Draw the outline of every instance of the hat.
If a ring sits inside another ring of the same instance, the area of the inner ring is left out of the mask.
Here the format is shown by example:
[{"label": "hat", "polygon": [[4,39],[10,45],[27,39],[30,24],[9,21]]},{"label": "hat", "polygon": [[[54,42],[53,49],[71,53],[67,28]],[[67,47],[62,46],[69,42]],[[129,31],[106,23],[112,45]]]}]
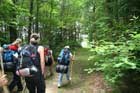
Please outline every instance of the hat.
[{"label": "hat", "polygon": [[69,48],[67,49],[71,48],[69,46],[65,46],[64,48]]},{"label": "hat", "polygon": [[8,49],[8,45],[6,44],[5,43],[2,47],[5,49]]}]

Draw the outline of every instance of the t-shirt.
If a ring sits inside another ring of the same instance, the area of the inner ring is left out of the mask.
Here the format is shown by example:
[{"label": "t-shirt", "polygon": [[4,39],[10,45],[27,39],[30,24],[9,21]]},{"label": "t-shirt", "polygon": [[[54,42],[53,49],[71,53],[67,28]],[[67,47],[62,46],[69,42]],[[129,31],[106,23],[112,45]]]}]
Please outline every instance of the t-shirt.
[{"label": "t-shirt", "polygon": [[16,45],[11,45],[8,47],[10,50],[17,51],[18,51],[18,46]]}]

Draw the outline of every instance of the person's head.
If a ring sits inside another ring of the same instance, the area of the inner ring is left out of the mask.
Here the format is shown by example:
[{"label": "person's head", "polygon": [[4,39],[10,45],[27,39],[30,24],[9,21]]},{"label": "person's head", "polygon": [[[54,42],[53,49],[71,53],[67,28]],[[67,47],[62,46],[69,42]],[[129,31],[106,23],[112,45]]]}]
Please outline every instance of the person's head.
[{"label": "person's head", "polygon": [[30,43],[34,45],[38,44],[40,40],[40,38],[39,34],[35,33],[32,33],[30,37]]},{"label": "person's head", "polygon": [[2,47],[5,49],[8,49],[8,45],[6,44],[5,43]]},{"label": "person's head", "polygon": [[66,52],[71,48],[69,46],[65,46],[64,48],[64,52]]},{"label": "person's head", "polygon": [[22,39],[18,38],[11,44],[15,45],[19,45],[18,46],[22,43]]}]

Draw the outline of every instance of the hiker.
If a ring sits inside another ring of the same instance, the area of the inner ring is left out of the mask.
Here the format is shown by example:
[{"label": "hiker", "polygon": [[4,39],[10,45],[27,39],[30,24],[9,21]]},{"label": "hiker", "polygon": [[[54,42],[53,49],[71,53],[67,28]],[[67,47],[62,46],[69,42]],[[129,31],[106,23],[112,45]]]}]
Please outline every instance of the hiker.
[{"label": "hiker", "polygon": [[58,79],[58,88],[60,88],[61,87],[63,75],[66,74],[66,77],[69,82],[71,80],[70,75],[69,71],[70,73],[69,68],[70,62],[73,60],[72,55],[72,53],[70,51],[70,47],[69,46],[65,46],[64,49],[62,49],[59,55],[58,60],[58,64],[60,64],[60,69],[59,70],[59,68],[58,66],[59,71],[61,68],[65,67],[63,68],[66,68],[66,72],[65,70],[64,73],[60,71],[61,72],[57,72],[59,73],[58,76],[59,74]]},{"label": "hiker", "polygon": [[26,85],[29,91],[29,93],[45,93],[45,83],[44,76],[45,64],[44,60],[45,62],[44,57],[44,47],[39,45],[40,38],[38,34],[36,33],[32,33],[34,34],[31,34],[30,38],[30,42],[29,46],[35,47],[36,51],[36,58],[35,58],[36,60],[35,61],[37,62],[33,63],[37,68],[37,71],[33,76],[29,77],[25,77],[25,79]]},{"label": "hiker", "polygon": [[[48,75],[52,76],[53,74],[53,65],[55,62],[54,63],[54,58],[52,54],[52,51],[48,45],[44,50],[45,50],[45,64],[46,68],[44,69],[49,68],[49,69],[50,74]],[[46,71],[45,70],[45,72],[46,72]]]},{"label": "hiker", "polygon": [[6,77],[6,75],[0,75],[0,87],[2,87],[6,85],[7,85],[8,81]]},{"label": "hiker", "polygon": [[22,82],[21,84],[21,79],[16,73],[16,69],[19,62],[18,59],[18,49],[20,48],[22,41],[20,38],[17,38],[13,43],[8,46],[9,49],[15,52],[14,56],[15,68],[13,72],[12,70],[13,76],[12,82],[11,82],[8,87],[10,92],[11,91],[13,90],[16,85],[17,87],[17,91],[22,91],[23,89]]}]

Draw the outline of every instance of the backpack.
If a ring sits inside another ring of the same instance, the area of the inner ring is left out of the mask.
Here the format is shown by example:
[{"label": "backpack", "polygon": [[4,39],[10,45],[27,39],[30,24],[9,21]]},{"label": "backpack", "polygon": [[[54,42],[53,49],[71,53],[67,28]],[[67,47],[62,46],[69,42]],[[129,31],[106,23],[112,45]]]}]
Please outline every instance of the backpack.
[{"label": "backpack", "polygon": [[20,52],[20,56],[21,56],[20,60],[20,64],[22,68],[30,67],[30,66],[34,65],[38,66],[40,64],[39,59],[40,59],[38,53],[37,48],[38,50],[38,46],[32,45],[27,45],[23,47]]},{"label": "backpack", "polygon": [[11,50],[7,49],[3,51],[3,62],[13,62],[14,61],[14,57],[13,56],[15,52]]},{"label": "backpack", "polygon": [[51,66],[53,62],[52,59],[51,54],[52,56],[52,53],[50,49],[46,48],[44,49],[45,57],[45,65],[47,66]]},{"label": "backpack", "polygon": [[17,53],[15,51],[8,49],[8,45],[7,47],[3,47],[5,48],[2,55],[3,62],[4,70],[7,72],[11,72],[15,70],[15,66],[16,66],[14,55]]},{"label": "backpack", "polygon": [[[39,55],[37,51],[38,47],[39,46],[31,45],[27,45],[23,47],[20,51],[20,60],[18,68],[18,72],[21,74],[17,74],[20,76],[24,76],[24,74],[23,75],[22,72],[25,73],[23,71],[23,69],[29,69],[30,70],[29,73],[30,71],[29,75],[29,76],[33,76],[34,74],[38,72],[38,68],[37,68],[40,64],[39,58],[40,60]],[[25,76],[27,76],[26,74]]]},{"label": "backpack", "polygon": [[58,63],[64,65],[69,65],[70,59],[70,51],[69,50],[65,51],[63,50],[65,49],[61,50],[61,51],[58,58]]}]

